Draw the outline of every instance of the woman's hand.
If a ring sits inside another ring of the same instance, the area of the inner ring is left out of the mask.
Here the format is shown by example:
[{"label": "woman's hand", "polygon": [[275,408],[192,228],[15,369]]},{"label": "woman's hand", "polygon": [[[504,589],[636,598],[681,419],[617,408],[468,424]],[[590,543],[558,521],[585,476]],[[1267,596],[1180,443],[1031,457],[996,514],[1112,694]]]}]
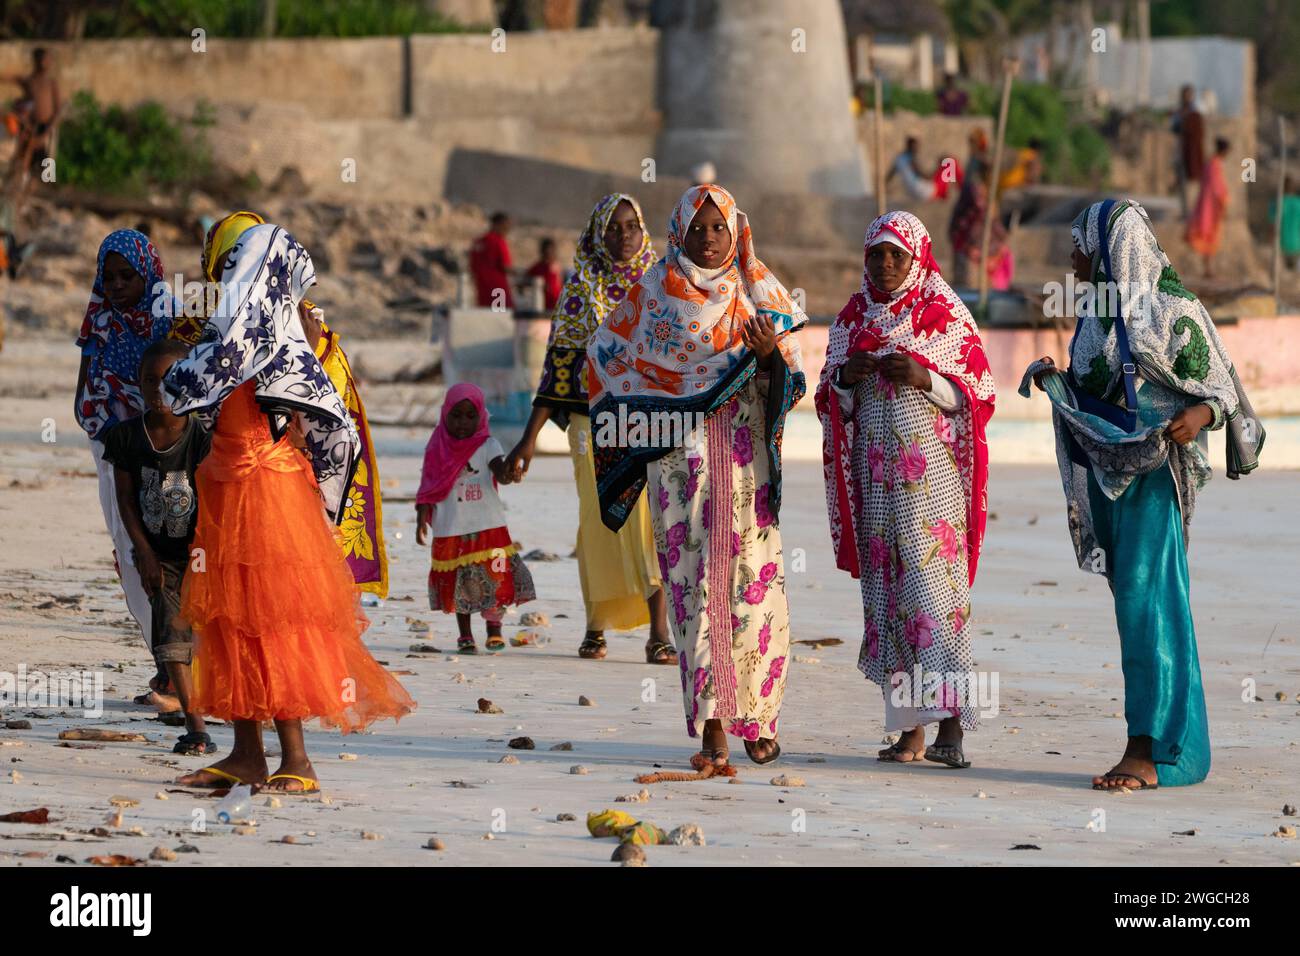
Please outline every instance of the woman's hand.
[{"label": "woman's hand", "polygon": [[1195,440],[1200,431],[1212,423],[1214,414],[1206,404],[1196,404],[1183,409],[1171,421],[1166,432],[1171,440],[1181,445],[1189,444]]},{"label": "woman's hand", "polygon": [[776,337],[774,325],[769,316],[757,315],[742,323],[741,334],[743,343],[756,353],[759,367],[766,369],[771,367],[772,356],[776,347]]},{"label": "woman's hand", "polygon": [[879,359],[867,352],[858,352],[848,357],[847,361],[840,367],[838,374],[838,385],[842,388],[850,388],[860,383],[869,375],[876,371]]},{"label": "woman's hand", "polygon": [[929,391],[932,385],[929,372],[926,368],[909,355],[898,353],[893,353],[879,358],[877,367],[881,375],[894,385],[909,385],[924,391]]},{"label": "woman's hand", "polygon": [[432,518],[433,506],[426,504],[416,504],[417,524],[416,538],[417,544],[422,546],[428,543],[429,532]]},{"label": "woman's hand", "polygon": [[521,482],[527,473],[535,453],[535,440],[525,434],[513,448],[509,451],[504,460],[503,472],[508,476],[508,481],[503,483],[514,483]]},{"label": "woman's hand", "polygon": [[305,301],[300,304],[298,309],[300,322],[306,340],[313,350],[317,348],[323,335],[323,324],[318,317],[320,313],[313,309],[308,309]]},{"label": "woman's hand", "polygon": [[1038,370],[1034,375],[1033,380],[1035,385],[1042,391],[1044,387],[1043,383],[1049,374],[1056,374],[1060,371],[1055,367],[1054,360],[1049,356],[1044,356],[1039,361],[1050,367]]}]

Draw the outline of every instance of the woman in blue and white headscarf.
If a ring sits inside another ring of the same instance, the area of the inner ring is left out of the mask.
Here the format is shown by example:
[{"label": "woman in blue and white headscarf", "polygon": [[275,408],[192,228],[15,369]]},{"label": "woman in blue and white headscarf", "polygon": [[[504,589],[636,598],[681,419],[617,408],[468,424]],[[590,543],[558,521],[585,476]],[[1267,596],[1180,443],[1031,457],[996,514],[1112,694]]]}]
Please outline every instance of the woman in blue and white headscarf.
[{"label": "woman in blue and white headscarf", "polygon": [[1121,647],[1128,739],[1124,756],[1109,772],[1093,778],[1094,789],[1139,788],[1199,783],[1210,772],[1210,740],[1190,603],[1186,549],[1196,493],[1210,477],[1204,429],[1227,429],[1227,476],[1233,480],[1255,469],[1265,436],[1206,308],[1181,282],[1152,231],[1145,210],[1132,200],[1110,200],[1090,206],[1073,223],[1075,277],[1087,285],[1069,352],[1070,368],[1062,373],[1047,356],[1026,370],[1019,391],[1028,398],[1031,379],[1050,396],[1069,525],[1080,568],[1106,575],[1113,594]]}]

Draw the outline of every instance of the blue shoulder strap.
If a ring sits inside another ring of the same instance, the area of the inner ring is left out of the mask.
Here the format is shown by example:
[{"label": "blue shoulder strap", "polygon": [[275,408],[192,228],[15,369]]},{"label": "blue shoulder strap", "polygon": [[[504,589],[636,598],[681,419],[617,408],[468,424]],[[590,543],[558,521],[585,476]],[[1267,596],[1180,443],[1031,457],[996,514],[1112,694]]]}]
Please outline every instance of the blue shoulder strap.
[{"label": "blue shoulder strap", "polygon": [[[1122,364],[1121,368],[1124,385],[1126,404],[1129,411],[1135,412],[1138,407],[1134,381],[1136,368],[1131,355],[1123,313],[1123,304],[1119,289],[1117,287],[1115,299],[1117,306],[1117,313],[1114,318],[1119,358]],[[1109,217],[1117,200],[1110,199],[1103,201],[1098,218],[1098,241],[1108,282],[1115,282],[1114,274],[1112,270],[1109,245]]]}]

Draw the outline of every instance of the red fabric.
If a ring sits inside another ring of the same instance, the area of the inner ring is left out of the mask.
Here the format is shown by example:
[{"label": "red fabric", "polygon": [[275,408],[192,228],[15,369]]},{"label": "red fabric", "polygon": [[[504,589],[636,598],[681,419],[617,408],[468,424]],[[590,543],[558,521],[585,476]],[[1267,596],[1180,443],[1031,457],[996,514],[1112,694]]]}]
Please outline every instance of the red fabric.
[{"label": "red fabric", "polygon": [[542,278],[544,282],[545,305],[546,311],[553,311],[558,302],[563,288],[561,272],[557,264],[538,261],[526,272],[529,278]]},{"label": "red fabric", "polygon": [[476,285],[477,299],[479,307],[490,307],[493,303],[493,298],[497,289],[504,290],[505,305],[511,309],[515,305],[510,285],[508,271],[512,264],[508,243],[503,235],[494,231],[490,231],[475,241],[470,253],[470,267]]},{"label": "red fabric", "polygon": [[[440,415],[440,420],[426,447],[421,480],[416,499],[417,504],[438,504],[447,497],[468,461],[489,436],[489,422],[483,393],[479,387],[470,383],[459,383],[448,390]],[[453,437],[446,426],[450,410],[461,401],[467,398],[478,411],[479,418],[477,430],[471,436],[461,439]]]},{"label": "red fabric", "polygon": [[[933,254],[931,238],[919,219],[907,212],[892,212],[878,218],[868,231],[863,258],[887,231],[903,243],[914,258],[910,272],[898,291],[886,294],[874,286],[865,272],[862,290],[852,297],[837,317],[815,402],[824,427],[824,475],[828,489],[828,508],[838,568],[860,576],[852,502],[859,499],[854,488],[851,453],[854,439],[850,423],[844,423],[831,383],[849,356],[861,351],[879,355],[895,352],[909,355],[921,365],[949,379],[962,393],[965,400],[957,415],[967,418],[954,450],[966,497],[969,582],[974,582],[986,522],[988,457],[986,427],[994,411],[994,384],[982,341],[968,309],[942,278]],[[842,351],[836,352],[836,343],[847,339]]]},{"label": "red fabric", "polygon": [[1195,251],[1203,256],[1216,254],[1220,244],[1222,223],[1228,202],[1228,190],[1221,157],[1215,155],[1205,169],[1198,200],[1186,230],[1185,240]]}]

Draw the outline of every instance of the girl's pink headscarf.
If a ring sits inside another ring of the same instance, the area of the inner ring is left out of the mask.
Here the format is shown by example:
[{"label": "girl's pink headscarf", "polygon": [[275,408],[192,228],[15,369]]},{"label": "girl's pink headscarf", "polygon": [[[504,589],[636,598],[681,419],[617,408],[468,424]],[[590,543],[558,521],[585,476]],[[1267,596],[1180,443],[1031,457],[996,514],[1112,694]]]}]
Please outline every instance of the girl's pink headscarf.
[{"label": "girl's pink headscarf", "polygon": [[[489,436],[489,417],[485,407],[484,394],[478,386],[468,383],[460,383],[449,388],[440,413],[440,420],[426,447],[421,483],[416,498],[417,504],[437,505],[447,497],[468,461]],[[447,427],[447,421],[450,410],[463,400],[469,400],[478,411],[479,419],[477,430],[467,438],[459,439],[452,436]]]}]

